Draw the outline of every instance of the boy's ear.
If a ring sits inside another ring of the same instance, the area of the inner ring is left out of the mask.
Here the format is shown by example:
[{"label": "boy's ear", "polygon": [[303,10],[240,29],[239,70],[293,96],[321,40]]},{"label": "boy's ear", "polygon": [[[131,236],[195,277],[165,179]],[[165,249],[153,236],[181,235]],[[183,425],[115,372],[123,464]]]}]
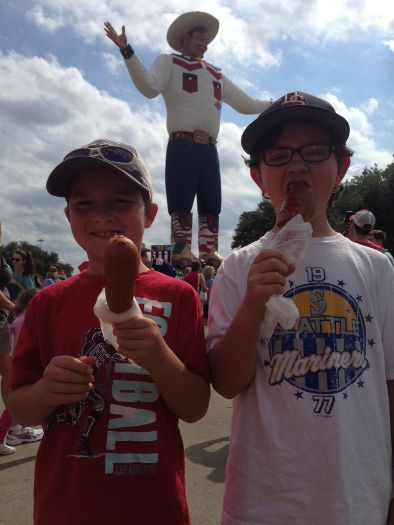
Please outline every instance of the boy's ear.
[{"label": "boy's ear", "polygon": [[158,205],[155,203],[150,203],[150,205],[145,217],[145,228],[149,228],[153,222],[156,216],[158,209]]},{"label": "boy's ear", "polygon": [[338,164],[338,172],[335,183],[337,185],[339,185],[342,181],[346,174],[350,165],[350,158],[349,156],[346,156],[342,157]]},{"label": "boy's ear", "polygon": [[262,191],[264,194],[264,190],[260,172],[260,169],[257,167],[251,167],[250,169],[250,173],[251,177],[255,183]]},{"label": "boy's ear", "polygon": [[67,205],[64,209],[64,212],[68,221],[69,222],[70,222],[69,215],[69,208]]}]

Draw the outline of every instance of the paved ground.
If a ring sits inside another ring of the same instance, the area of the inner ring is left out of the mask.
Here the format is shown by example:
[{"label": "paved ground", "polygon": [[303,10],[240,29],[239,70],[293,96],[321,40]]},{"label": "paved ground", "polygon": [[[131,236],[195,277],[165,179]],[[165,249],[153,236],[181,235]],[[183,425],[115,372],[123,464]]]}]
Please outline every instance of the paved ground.
[{"label": "paved ground", "polygon": [[[198,423],[190,424],[181,423],[181,428],[184,440],[186,456],[186,471],[188,496],[192,525],[218,525],[220,521],[220,511],[223,492],[224,472],[228,448],[228,439],[231,402],[213,393],[208,413],[206,417]],[[10,456],[0,457],[0,525],[32,525],[32,496],[34,465],[38,444],[20,445],[16,453]]]}]

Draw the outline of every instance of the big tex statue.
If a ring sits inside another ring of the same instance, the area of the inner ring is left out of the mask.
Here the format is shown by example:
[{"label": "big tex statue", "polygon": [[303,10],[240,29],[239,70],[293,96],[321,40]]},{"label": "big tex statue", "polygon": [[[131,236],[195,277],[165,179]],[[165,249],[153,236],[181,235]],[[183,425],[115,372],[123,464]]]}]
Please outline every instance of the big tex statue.
[{"label": "big tex statue", "polygon": [[196,195],[199,220],[198,242],[200,259],[217,267],[222,259],[218,252],[219,215],[221,210],[221,187],[219,161],[216,146],[220,123],[222,102],[227,103],[237,111],[246,114],[261,113],[271,102],[252,99],[227,78],[218,67],[214,66],[203,59],[208,46],[216,36],[219,28],[219,21],[210,14],[198,11],[181,14],[170,26],[167,33],[167,43],[178,53],[162,54],[157,57],[149,71],[143,65],[128,42],[124,25],[121,34],[117,33],[109,22],[104,23],[106,35],[119,47],[132,80],[139,91],[150,99],[162,94],[166,105],[169,140],[167,145],[165,176],[168,211],[171,217],[172,263],[178,266],[189,264],[195,257],[191,251],[192,237],[192,207]]}]

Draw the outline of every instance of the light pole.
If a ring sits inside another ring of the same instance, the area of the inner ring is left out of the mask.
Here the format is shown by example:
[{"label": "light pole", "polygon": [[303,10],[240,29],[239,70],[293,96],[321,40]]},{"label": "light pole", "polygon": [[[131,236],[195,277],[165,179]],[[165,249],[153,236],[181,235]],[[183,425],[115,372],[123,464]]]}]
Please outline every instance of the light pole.
[{"label": "light pole", "polygon": [[45,241],[42,239],[38,239],[37,241],[39,245],[40,251],[41,249],[42,243]]}]

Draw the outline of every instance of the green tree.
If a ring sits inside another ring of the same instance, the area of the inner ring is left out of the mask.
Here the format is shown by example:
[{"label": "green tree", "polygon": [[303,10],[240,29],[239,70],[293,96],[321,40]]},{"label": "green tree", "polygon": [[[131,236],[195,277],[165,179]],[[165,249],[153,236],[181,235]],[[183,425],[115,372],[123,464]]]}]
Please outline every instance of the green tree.
[{"label": "green tree", "polygon": [[390,163],[385,169],[379,169],[376,165],[370,169],[366,167],[360,175],[354,177],[349,181],[345,183],[343,191],[335,206],[334,211],[340,216],[344,217],[347,210],[357,211],[363,208],[371,210],[376,218],[376,223],[375,228],[385,231],[387,236],[386,247],[392,252],[394,252],[394,210],[393,206],[394,184],[394,163]]},{"label": "green tree", "polygon": [[9,263],[11,262],[12,254],[16,249],[20,249],[31,252],[35,263],[37,273],[43,277],[45,276],[49,266],[56,265],[59,269],[64,271],[66,275],[72,275],[74,269],[70,264],[61,262],[57,253],[46,251],[35,245],[33,245],[25,241],[17,242],[12,241],[3,247],[2,251]]},{"label": "green tree", "polygon": [[258,205],[257,209],[254,211],[243,212],[240,216],[239,223],[235,229],[231,246],[232,249],[243,247],[253,242],[258,239],[273,227],[275,223],[275,212],[273,207],[269,201],[263,200]]}]

